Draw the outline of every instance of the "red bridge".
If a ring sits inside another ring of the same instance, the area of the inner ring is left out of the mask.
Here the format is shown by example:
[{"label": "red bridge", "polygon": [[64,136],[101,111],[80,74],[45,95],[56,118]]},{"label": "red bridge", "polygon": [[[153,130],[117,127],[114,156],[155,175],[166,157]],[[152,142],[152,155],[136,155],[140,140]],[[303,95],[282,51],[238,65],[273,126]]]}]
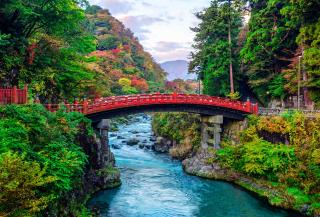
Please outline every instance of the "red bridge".
[{"label": "red bridge", "polygon": [[[244,102],[232,100],[225,98],[204,95],[186,94],[146,94],[122,96],[116,96],[108,97],[92,100],[84,101],[80,103],[72,104],[65,104],[66,109],[68,112],[73,111],[81,112],[94,121],[100,120],[102,118],[110,118],[116,116],[136,113],[147,112],[175,111],[196,113],[206,115],[217,115],[217,114],[234,119],[243,119],[248,114],[258,114],[258,104],[252,104],[250,101]],[[46,105],[47,109],[54,112],[62,105],[54,105],[50,104]]]},{"label": "red bridge", "polygon": [[[81,112],[94,121],[97,121],[106,118],[110,118],[116,116],[136,113],[147,112],[175,111],[196,113],[204,115],[222,115],[225,117],[233,119],[242,119],[249,114],[258,114],[258,104],[252,104],[250,101],[244,102],[206,95],[186,94],[179,94],[175,93],[171,94],[163,94],[157,93],[155,94],[146,94],[122,96],[115,96],[83,101],[79,103],[69,104],[46,104],[45,106],[48,110],[53,112],[58,110],[61,106],[65,107],[67,112]],[[23,104],[27,104],[27,88],[20,90],[14,88],[12,89],[0,89],[0,104],[11,104],[9,103]]]}]

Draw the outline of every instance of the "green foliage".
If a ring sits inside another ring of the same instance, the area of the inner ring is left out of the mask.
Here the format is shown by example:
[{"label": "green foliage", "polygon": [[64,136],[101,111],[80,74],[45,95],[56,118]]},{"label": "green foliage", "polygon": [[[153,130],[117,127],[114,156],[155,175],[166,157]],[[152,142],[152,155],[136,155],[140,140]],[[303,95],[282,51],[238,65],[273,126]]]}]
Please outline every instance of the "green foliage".
[{"label": "green foliage", "polygon": [[100,50],[107,50],[116,49],[119,45],[120,44],[119,39],[115,36],[110,35],[110,36],[107,37],[107,38],[100,41],[99,41],[97,49]]},{"label": "green foliage", "polygon": [[252,176],[265,177],[272,179],[276,178],[278,172],[286,173],[288,167],[294,165],[296,159],[295,156],[294,149],[284,145],[274,145],[268,142],[261,140],[257,140],[255,141],[246,143],[238,147],[233,147],[231,146],[217,151],[217,156],[219,161],[223,162],[226,167],[234,168]]},{"label": "green foliage", "polygon": [[295,154],[294,149],[284,145],[274,145],[268,142],[264,141],[258,141],[260,140],[254,142],[245,144],[242,149],[243,153],[241,161],[243,164],[242,168],[244,172],[251,175],[264,176],[275,177],[278,172],[286,173],[288,167],[294,165],[295,161]]},{"label": "green foliage", "polygon": [[286,189],[288,194],[289,195],[294,198],[296,206],[299,207],[302,205],[307,204],[311,201],[310,200],[309,196],[304,193],[304,192],[297,188],[288,188]]},{"label": "green foliage", "polygon": [[46,187],[57,180],[56,177],[48,174],[46,168],[42,168],[38,162],[34,161],[28,161],[24,155],[22,155],[8,151],[0,154],[0,213],[7,213],[13,216],[18,216],[34,214],[46,208],[51,201],[57,196],[49,192],[42,192],[41,189]]},{"label": "green foliage", "polygon": [[64,113],[62,110],[55,113],[48,112],[45,108],[39,105],[19,106],[11,105],[0,108],[0,145],[0,189],[0,198],[1,204],[0,209],[0,213],[5,213],[14,216],[14,213],[24,213],[25,216],[37,213],[56,201],[66,192],[74,188],[75,184],[79,182],[83,172],[84,167],[87,161],[87,157],[77,141],[77,135],[83,133],[92,134],[90,123],[82,114],[76,113]]},{"label": "green foliage", "polygon": [[235,93],[230,93],[226,96],[229,98],[233,100],[239,100],[241,97],[239,92],[233,92]]},{"label": "green foliage", "polygon": [[284,78],[280,75],[277,75],[270,83],[269,87],[269,91],[270,95],[274,98],[284,99],[286,96],[285,83],[286,83]]}]

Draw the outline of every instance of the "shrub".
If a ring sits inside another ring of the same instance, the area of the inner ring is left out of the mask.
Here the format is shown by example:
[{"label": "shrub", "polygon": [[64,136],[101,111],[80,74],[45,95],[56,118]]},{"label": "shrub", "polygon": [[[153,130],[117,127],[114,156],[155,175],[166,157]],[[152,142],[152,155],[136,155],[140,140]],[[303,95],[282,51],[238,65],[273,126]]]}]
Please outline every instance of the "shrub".
[{"label": "shrub", "polygon": [[20,214],[17,216],[28,216],[38,212],[46,208],[49,203],[54,203],[62,195],[72,189],[80,181],[82,172],[87,161],[87,157],[77,141],[77,135],[85,132],[89,135],[93,133],[89,120],[79,113],[64,113],[63,109],[55,113],[48,112],[43,106],[39,105],[18,106],[14,105],[0,107],[0,149],[0,214],[13,216],[13,212]]}]

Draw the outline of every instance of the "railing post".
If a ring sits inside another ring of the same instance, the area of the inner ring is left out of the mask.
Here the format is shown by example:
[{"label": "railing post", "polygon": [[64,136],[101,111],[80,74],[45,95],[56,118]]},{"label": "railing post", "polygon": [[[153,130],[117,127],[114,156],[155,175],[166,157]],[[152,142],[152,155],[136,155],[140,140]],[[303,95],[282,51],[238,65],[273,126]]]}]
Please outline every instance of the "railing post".
[{"label": "railing post", "polygon": [[28,100],[28,86],[29,85],[25,84],[24,89],[24,99],[23,103],[26,104],[27,104]]},{"label": "railing post", "polygon": [[258,103],[254,103],[256,104],[253,104],[253,113],[257,115],[259,114],[259,108]]},{"label": "railing post", "polygon": [[173,92],[173,101],[176,102],[177,100],[177,93],[175,92]]},{"label": "railing post", "polygon": [[246,103],[246,108],[247,112],[252,113],[253,112],[252,109],[252,104],[250,100],[248,99]]},{"label": "railing post", "polygon": [[18,87],[14,86],[11,93],[11,102],[15,104],[17,104],[18,100],[17,92],[17,88]]},{"label": "railing post", "polygon": [[88,102],[89,101],[85,100],[83,102],[83,114],[86,114],[88,111]]}]

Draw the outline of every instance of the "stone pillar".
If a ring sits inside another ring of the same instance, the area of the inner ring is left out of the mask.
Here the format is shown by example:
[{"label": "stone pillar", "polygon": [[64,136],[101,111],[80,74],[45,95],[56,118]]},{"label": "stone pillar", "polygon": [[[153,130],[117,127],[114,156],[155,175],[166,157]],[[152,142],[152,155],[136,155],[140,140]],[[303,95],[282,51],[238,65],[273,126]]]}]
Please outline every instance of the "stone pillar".
[{"label": "stone pillar", "polygon": [[221,115],[217,115],[215,116],[203,116],[201,117],[202,121],[201,136],[201,140],[202,138],[201,144],[202,148],[206,149],[209,145],[210,146],[214,147],[216,149],[220,149],[221,135],[222,130],[221,126],[223,123],[223,116]]},{"label": "stone pillar", "polygon": [[99,153],[103,153],[105,154],[101,155],[103,159],[100,161],[103,162],[102,167],[102,168],[106,166],[110,160],[114,162],[114,158],[113,154],[110,149],[109,145],[108,132],[110,128],[110,120],[108,119],[103,119],[97,124],[96,129],[97,129],[100,136],[101,142],[99,143],[100,147],[97,148],[97,149]]},{"label": "stone pillar", "polygon": [[108,134],[110,127],[110,120],[108,119],[102,119],[98,124],[96,128],[99,130],[99,133],[102,139],[105,143],[106,144],[108,145]]}]

